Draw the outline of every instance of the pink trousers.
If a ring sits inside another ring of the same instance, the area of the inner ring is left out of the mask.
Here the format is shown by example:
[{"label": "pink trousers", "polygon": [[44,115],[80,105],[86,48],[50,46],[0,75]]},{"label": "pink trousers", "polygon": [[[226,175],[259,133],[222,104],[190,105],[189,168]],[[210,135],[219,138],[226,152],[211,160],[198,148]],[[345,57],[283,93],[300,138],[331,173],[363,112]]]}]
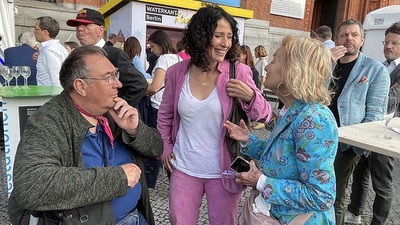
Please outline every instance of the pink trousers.
[{"label": "pink trousers", "polygon": [[221,178],[211,179],[200,178],[192,177],[175,169],[171,175],[170,184],[169,211],[170,221],[172,225],[196,225],[199,217],[199,211],[204,193],[206,194],[209,220],[210,225],[234,225],[236,220],[239,202],[242,193],[230,193],[224,189]]}]

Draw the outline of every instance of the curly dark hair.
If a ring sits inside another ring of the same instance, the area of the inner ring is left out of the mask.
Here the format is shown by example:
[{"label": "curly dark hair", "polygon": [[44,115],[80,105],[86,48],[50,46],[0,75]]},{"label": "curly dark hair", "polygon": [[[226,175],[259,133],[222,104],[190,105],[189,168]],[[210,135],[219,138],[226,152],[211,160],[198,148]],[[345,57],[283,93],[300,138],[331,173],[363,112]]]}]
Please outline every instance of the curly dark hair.
[{"label": "curly dark hair", "polygon": [[237,21],[229,14],[225,10],[218,6],[213,6],[209,5],[200,9],[199,9],[197,13],[193,15],[187,26],[187,27],[184,31],[184,35],[182,39],[182,42],[185,47],[185,51],[191,56],[191,63],[205,72],[210,71],[209,67],[210,63],[205,53],[207,52],[209,47],[219,20],[223,18],[227,20],[231,26],[233,35],[232,36],[232,43],[231,47],[224,58],[232,63],[237,59],[239,54],[238,47],[239,40],[238,35]]}]

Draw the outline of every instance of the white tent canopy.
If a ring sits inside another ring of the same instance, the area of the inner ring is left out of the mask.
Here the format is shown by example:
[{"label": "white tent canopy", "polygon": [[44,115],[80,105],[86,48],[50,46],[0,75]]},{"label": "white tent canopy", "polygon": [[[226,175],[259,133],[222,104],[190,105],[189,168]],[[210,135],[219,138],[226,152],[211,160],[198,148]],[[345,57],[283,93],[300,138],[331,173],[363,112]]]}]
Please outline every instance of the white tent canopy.
[{"label": "white tent canopy", "polygon": [[382,42],[385,37],[385,30],[395,22],[400,21],[400,5],[392,5],[372,11],[372,12],[368,13],[365,19],[363,27],[365,31],[365,39],[362,51],[365,55],[383,62],[385,59],[383,52],[383,46]]},{"label": "white tent canopy", "polygon": [[13,47],[15,44],[15,34],[14,13],[14,5],[13,1],[9,1],[1,0],[0,3],[0,19],[1,17],[0,24],[0,33],[3,37],[2,46],[3,49],[10,47]]}]

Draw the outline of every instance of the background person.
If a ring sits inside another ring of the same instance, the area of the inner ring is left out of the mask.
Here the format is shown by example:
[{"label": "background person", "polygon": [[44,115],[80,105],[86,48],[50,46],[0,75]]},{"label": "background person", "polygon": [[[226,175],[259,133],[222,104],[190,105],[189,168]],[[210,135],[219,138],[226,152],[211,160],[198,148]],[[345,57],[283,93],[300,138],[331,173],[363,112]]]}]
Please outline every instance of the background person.
[{"label": "background person", "polygon": [[[252,72],[253,80],[257,88],[259,88],[262,94],[261,84],[261,81],[259,73],[254,66],[254,63],[252,55],[250,49],[247,45],[241,45],[239,49],[240,49],[240,53],[239,62],[249,66]],[[264,123],[260,123],[254,122],[251,120],[250,121],[250,126],[257,130],[260,129],[265,128],[265,127]]]},{"label": "background person", "polygon": [[[38,52],[33,47],[39,44],[36,40],[35,36],[33,32],[24,32],[20,40],[21,44],[20,46],[16,47],[7,48],[4,53],[5,57],[5,65],[10,67],[15,66],[29,66],[31,71],[31,75],[28,79],[28,85],[37,85],[36,74],[37,73],[36,66],[36,61],[33,60],[32,55]],[[18,79],[18,84],[20,85],[24,83],[24,79],[21,75]],[[15,85],[15,79],[10,80],[10,85]],[[4,82],[4,78],[0,76],[0,82],[2,83]]]},{"label": "background person", "polygon": [[119,49],[124,50],[124,44],[126,43],[119,41],[117,42],[112,46]]},{"label": "background person", "polygon": [[157,114],[162,98],[164,91],[164,84],[165,76],[167,69],[176,63],[183,60],[180,56],[176,54],[176,51],[173,46],[170,38],[165,32],[161,30],[157,30],[149,36],[148,41],[150,45],[152,52],[158,57],[157,62],[152,72],[152,81],[149,85],[146,94],[150,96],[151,102],[151,106],[149,112],[148,125],[151,127],[157,127]]},{"label": "background person", "polygon": [[[335,117],[337,123],[339,127],[355,124],[379,120],[383,119],[383,113],[386,109],[389,90],[390,80],[387,68],[380,62],[366,56],[359,51],[364,41],[364,33],[362,24],[353,18],[342,22],[339,26],[336,35],[336,45],[339,46],[343,45],[346,49],[346,53],[338,60],[333,73],[336,79],[334,94],[331,105],[329,107]],[[334,165],[336,177],[336,199],[334,205],[335,209],[336,225],[344,225],[345,208],[346,190],[349,179],[362,155],[369,155],[365,150],[342,143],[340,142]],[[377,207],[384,210],[384,208]]]},{"label": "background person", "polygon": [[258,72],[254,66],[254,62],[250,48],[246,45],[241,45],[240,47],[240,51],[239,62],[244,64],[250,67],[251,70],[253,75],[253,80],[257,88],[259,88],[261,91],[261,81],[259,72]]},{"label": "background person", "polygon": [[178,41],[176,45],[177,49],[177,55],[179,55],[183,60],[190,59],[190,57],[185,51],[184,46],[182,42],[183,41]]},{"label": "background person", "polygon": [[138,69],[146,79],[150,79],[151,78],[150,74],[146,73],[146,72],[144,69],[140,56],[142,49],[139,41],[136,37],[132,36],[125,41],[124,48],[123,50],[127,53],[129,57],[136,69]]},{"label": "background person", "polygon": [[[368,157],[362,155],[353,173],[353,179],[350,199],[350,203],[347,207],[347,211],[345,217],[345,223],[361,224],[361,216],[364,211],[369,193],[370,179],[372,182],[372,186],[375,193],[373,208],[373,215],[371,223],[373,225],[383,225],[389,215],[393,198],[393,186],[392,188],[393,179],[392,175],[394,168],[395,159],[392,157],[373,152],[371,152]],[[400,99],[400,87],[396,87],[396,82],[400,81],[400,21],[391,25],[385,32],[384,48],[383,49],[386,60],[383,64],[387,67],[390,74],[390,86],[389,96],[397,96],[397,103]]]},{"label": "background person", "polygon": [[259,169],[252,160],[250,163],[250,171],[236,174],[238,183],[257,188],[265,202],[271,205],[270,213],[282,224],[288,224],[299,214],[313,213],[305,224],[335,224],[333,203],[335,198],[335,175],[333,166],[338,142],[338,134],[335,119],[328,107],[331,93],[327,88],[327,83],[332,78],[331,57],[330,51],[319,42],[310,38],[296,38],[288,36],[283,39],[282,45],[274,54],[273,61],[266,67],[267,75],[264,85],[275,93],[284,104],[281,113],[281,118],[267,140],[260,140],[250,133],[242,120],[239,126],[228,121],[224,124],[232,138],[248,144],[241,150],[244,154],[260,161]]},{"label": "background person", "polygon": [[119,69],[120,75],[119,79],[123,86],[118,89],[118,95],[129,103],[131,106],[136,107],[144,95],[148,85],[146,80],[142,75],[133,65],[129,57],[124,51],[114,47],[106,45],[103,37],[105,24],[103,15],[99,12],[92,9],[84,8],[78,12],[76,19],[71,19],[67,21],[67,26],[76,27],[76,36],[81,45],[94,45],[103,48],[107,53],[107,57],[114,66]]},{"label": "background person", "polygon": [[[161,30],[157,30],[150,35],[148,39],[149,44],[152,52],[158,57],[157,62],[152,72],[152,81],[149,85],[146,93],[150,98],[150,102],[148,110],[147,120],[147,124],[151,127],[157,127],[157,118],[158,112],[163,96],[165,83],[164,82],[167,69],[176,63],[183,60],[176,53],[176,51],[173,46],[170,38],[165,32]],[[146,159],[146,177],[150,187],[155,187],[156,182],[159,170],[162,165],[161,161],[158,159]]]},{"label": "background person", "polygon": [[146,52],[146,59],[148,63],[148,66],[146,72],[150,74],[151,74],[153,70],[155,65],[156,65],[158,57],[152,52],[151,51],[150,45],[148,44],[147,43]]},{"label": "background person", "polygon": [[[192,17],[187,27],[184,31],[183,43],[191,59],[183,61],[170,67],[167,72],[165,82],[165,89],[158,116],[158,127],[164,142],[164,152],[162,158],[164,164],[171,173],[169,204],[169,212],[171,224],[176,225],[196,225],[203,196],[206,193],[207,199],[209,221],[211,225],[230,225],[235,224],[241,193],[244,187],[235,183],[235,177],[229,173],[231,161],[225,140],[226,129],[222,125],[229,115],[231,111],[233,97],[238,98],[242,107],[250,118],[256,120],[265,119],[269,120],[271,108],[253,82],[250,68],[242,64],[236,64],[236,79],[229,80],[229,71],[230,63],[237,61],[238,33],[237,23],[232,16],[219,7],[208,6],[199,10]],[[226,177],[222,176],[225,170]]]},{"label": "background person", "polygon": [[331,40],[332,36],[332,31],[330,27],[325,25],[321,26],[316,30],[317,37],[316,38],[320,41],[326,46],[330,49],[334,48],[335,47],[335,43]]},{"label": "background person", "polygon": [[108,41],[104,44],[109,47],[114,46],[114,43],[115,45],[118,41],[118,38],[117,37],[114,33],[110,33],[108,36]]},{"label": "background person", "polygon": [[70,53],[75,49],[79,47],[78,43],[77,43],[73,41],[66,41],[68,42],[64,42],[64,46],[67,50],[69,54]]},{"label": "background person", "polygon": [[260,90],[263,92],[264,82],[265,82],[266,72],[265,67],[266,67],[268,63],[266,59],[264,58],[269,55],[268,54],[264,46],[260,45],[254,49],[255,57],[259,59],[258,60],[255,64],[255,67],[258,72],[259,72],[261,80]]},{"label": "background person", "polygon": [[37,86],[61,86],[59,79],[59,72],[61,68],[63,62],[68,55],[67,50],[61,45],[59,40],[55,39],[59,32],[59,24],[56,20],[51,17],[47,16],[37,17],[34,32],[37,41],[41,43],[41,46],[39,50],[39,55],[37,58],[37,65],[36,63],[37,71]]},{"label": "background person", "polygon": [[389,96],[396,96],[398,106],[396,114],[398,116],[400,116],[400,20],[386,30],[385,35],[385,39],[383,43],[384,45],[384,53],[386,60],[384,63],[388,70],[390,74],[390,87]]}]

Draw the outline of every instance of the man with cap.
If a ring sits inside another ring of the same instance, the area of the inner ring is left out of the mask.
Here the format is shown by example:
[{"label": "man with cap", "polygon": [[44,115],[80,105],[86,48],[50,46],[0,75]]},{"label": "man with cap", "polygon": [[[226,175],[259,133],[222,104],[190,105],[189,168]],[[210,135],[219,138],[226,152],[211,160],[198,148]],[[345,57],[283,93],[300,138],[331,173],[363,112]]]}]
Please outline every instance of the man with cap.
[{"label": "man with cap", "polygon": [[89,45],[94,45],[103,48],[107,53],[107,57],[114,66],[119,69],[120,75],[119,79],[122,84],[122,87],[118,89],[118,95],[127,101],[131,106],[136,107],[147,90],[148,83],[141,73],[137,70],[131,62],[127,53],[117,48],[111,46],[107,46],[105,40],[103,39],[104,29],[104,17],[100,12],[87,8],[83,8],[78,13],[75,19],[71,19],[67,21],[67,26],[76,27],[76,36],[82,46]]}]

